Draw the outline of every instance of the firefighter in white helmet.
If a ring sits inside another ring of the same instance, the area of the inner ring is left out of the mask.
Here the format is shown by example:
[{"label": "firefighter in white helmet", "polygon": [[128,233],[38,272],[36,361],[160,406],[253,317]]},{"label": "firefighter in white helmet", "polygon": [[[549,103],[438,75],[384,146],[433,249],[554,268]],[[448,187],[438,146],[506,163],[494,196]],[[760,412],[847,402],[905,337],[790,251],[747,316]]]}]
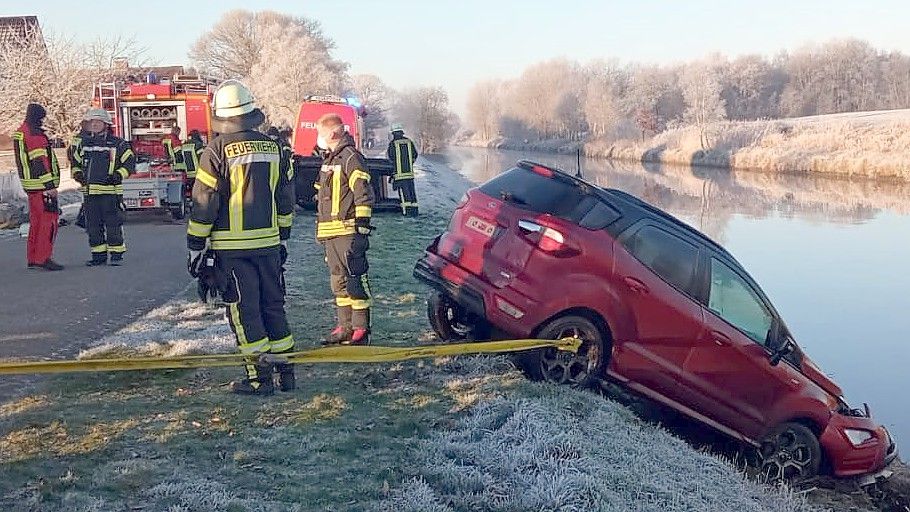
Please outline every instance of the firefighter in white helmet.
[{"label": "firefighter in white helmet", "polygon": [[[216,269],[228,278],[220,296],[227,305],[227,319],[236,337],[240,352],[247,355],[246,378],[232,383],[232,392],[243,394],[266,395],[274,392],[273,365],[261,363],[259,356],[264,353],[285,353],[293,350],[294,343],[285,314],[283,266],[287,257],[287,244],[293,220],[293,189],[288,177],[287,165],[278,143],[255,129],[264,122],[264,114],[256,106],[251,92],[237,80],[227,80],[216,90],[213,103],[214,113],[212,128],[218,134],[203,151],[194,185],[192,214],[188,226],[188,267],[193,276],[198,277],[207,248],[214,251]],[[294,368],[289,364],[277,364],[281,391],[289,391],[295,388]]]},{"label": "firefighter in white helmet", "polygon": [[84,186],[84,213],[91,254],[91,259],[85,264],[89,266],[112,265],[120,265],[126,250],[122,226],[121,198],[123,193],[122,180],[134,172],[136,159],[129,143],[112,134],[112,118],[105,109],[91,108],[84,114],[79,142],[71,148],[70,157],[74,169],[73,178]]}]

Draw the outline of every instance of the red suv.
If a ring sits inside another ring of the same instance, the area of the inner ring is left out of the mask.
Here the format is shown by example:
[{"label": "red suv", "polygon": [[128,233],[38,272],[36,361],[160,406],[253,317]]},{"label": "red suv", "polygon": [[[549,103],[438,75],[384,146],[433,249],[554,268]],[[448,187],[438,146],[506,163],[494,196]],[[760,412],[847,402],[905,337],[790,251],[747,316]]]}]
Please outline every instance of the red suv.
[{"label": "red suv", "polygon": [[415,276],[432,287],[427,310],[435,331],[442,339],[481,339],[491,336],[557,338],[576,336],[584,341],[578,354],[548,350],[524,353],[518,363],[532,378],[584,387],[606,377],[758,449],[762,469],[773,479],[813,478],[823,467],[837,477],[876,476],[897,456],[896,446],[883,427],[871,419],[868,411],[849,408],[840,389],[798,348],[782,319],[759,286],[725,249],[669,214],[622,191],[600,188],[559,170],[525,161],[475,189],[470,190],[457,207],[446,232],[436,239],[415,267]]}]

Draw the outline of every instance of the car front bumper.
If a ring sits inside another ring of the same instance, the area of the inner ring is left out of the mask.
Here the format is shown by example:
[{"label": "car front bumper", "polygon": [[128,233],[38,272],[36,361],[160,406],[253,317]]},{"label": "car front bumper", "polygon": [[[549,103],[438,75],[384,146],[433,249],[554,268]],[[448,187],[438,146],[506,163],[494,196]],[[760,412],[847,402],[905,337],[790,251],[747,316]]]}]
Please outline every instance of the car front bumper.
[{"label": "car front bumper", "polygon": [[[879,474],[898,456],[897,446],[885,428],[866,417],[847,416],[835,413],[832,417],[824,431],[818,438],[828,457],[833,475],[837,477],[855,477]],[[846,429],[864,430],[872,433],[872,438],[857,446],[853,445],[844,433]]]}]

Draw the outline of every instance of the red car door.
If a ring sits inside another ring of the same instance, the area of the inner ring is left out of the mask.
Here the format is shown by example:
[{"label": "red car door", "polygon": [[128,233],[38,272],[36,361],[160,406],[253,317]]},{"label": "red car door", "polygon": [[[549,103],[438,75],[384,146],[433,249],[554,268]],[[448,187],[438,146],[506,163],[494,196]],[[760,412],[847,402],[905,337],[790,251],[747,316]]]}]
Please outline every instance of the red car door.
[{"label": "red car door", "polygon": [[709,257],[709,293],[704,311],[705,327],[685,360],[681,383],[691,391],[692,408],[754,440],[771,426],[770,415],[776,400],[787,395],[787,390],[799,388],[799,381],[790,374],[794,371],[785,362],[775,367],[770,365],[766,346],[769,334],[775,323],[774,314],[770,306],[751,281],[733,265],[716,257]]},{"label": "red car door", "polygon": [[615,344],[612,367],[619,375],[675,401],[681,399],[678,381],[685,359],[694,343],[700,338],[703,325],[703,314],[699,303],[690,295],[695,279],[700,250],[697,245],[656,225],[645,224],[633,227],[617,240],[621,246],[614,249],[614,286],[633,321],[634,332],[618,333],[619,338]]}]

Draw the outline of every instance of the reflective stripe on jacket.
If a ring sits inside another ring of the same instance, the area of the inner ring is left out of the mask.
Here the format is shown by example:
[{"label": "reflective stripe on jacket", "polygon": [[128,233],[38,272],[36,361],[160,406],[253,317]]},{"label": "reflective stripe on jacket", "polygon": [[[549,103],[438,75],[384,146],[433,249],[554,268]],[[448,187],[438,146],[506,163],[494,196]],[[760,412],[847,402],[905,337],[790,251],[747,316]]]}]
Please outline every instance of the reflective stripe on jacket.
[{"label": "reflective stripe on jacket", "polygon": [[409,138],[402,136],[396,136],[389,144],[387,151],[388,159],[394,164],[395,168],[394,180],[414,179],[413,168],[413,163],[417,159],[418,155],[415,144]]},{"label": "reflective stripe on jacket", "polygon": [[200,158],[205,146],[201,141],[197,141],[189,138],[181,147],[182,160],[185,168],[187,178],[195,179],[199,166]]},{"label": "reflective stripe on jacket", "polygon": [[129,143],[118,137],[105,133],[99,136],[93,136],[89,134],[82,134],[74,139],[69,151],[70,161],[78,166],[73,166],[74,178],[85,185],[86,193],[90,195],[107,195],[111,194],[122,195],[123,191],[122,181],[135,171],[136,157]]},{"label": "reflective stripe on jacket", "polygon": [[56,189],[60,183],[60,175],[58,162],[47,137],[42,130],[33,131],[31,127],[24,122],[12,136],[15,160],[20,180],[23,188],[26,192]]},{"label": "reflective stripe on jacket", "polygon": [[279,145],[258,131],[245,130],[223,134],[211,141],[202,153],[193,190],[193,208],[187,231],[189,249],[202,250],[210,238],[212,248],[217,251],[239,251],[254,253],[278,247],[280,240],[288,239],[293,221],[294,197],[285,162],[281,157]]},{"label": "reflective stripe on jacket", "polygon": [[371,178],[364,157],[355,147],[354,142],[350,135],[346,134],[339,146],[326,157],[320,171],[317,189],[317,239],[322,240],[356,233],[355,222],[358,218],[365,219],[368,225],[374,202],[374,193],[370,182]]}]

